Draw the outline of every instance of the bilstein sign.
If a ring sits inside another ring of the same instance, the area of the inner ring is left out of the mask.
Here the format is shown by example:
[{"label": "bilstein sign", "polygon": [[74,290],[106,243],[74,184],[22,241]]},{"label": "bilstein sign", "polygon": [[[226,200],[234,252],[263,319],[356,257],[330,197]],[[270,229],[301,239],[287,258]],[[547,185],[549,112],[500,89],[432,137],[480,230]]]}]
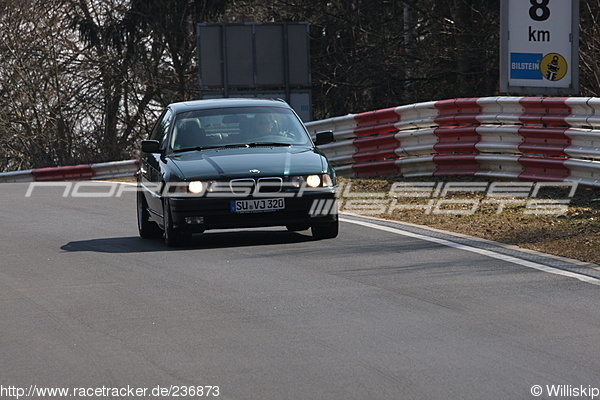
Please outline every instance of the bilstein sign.
[{"label": "bilstein sign", "polygon": [[579,0],[501,0],[501,91],[506,92],[515,92],[541,95],[566,94],[578,94],[578,40]]}]

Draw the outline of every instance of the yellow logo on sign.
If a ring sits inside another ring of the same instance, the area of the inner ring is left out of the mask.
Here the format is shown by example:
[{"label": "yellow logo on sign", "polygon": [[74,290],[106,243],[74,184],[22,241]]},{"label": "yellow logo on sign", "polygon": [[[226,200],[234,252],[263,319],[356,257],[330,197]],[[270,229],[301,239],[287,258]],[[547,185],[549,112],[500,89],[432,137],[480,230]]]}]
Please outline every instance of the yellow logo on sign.
[{"label": "yellow logo on sign", "polygon": [[557,81],[562,79],[566,75],[568,68],[567,62],[564,57],[559,54],[555,53],[550,53],[543,57],[540,63],[540,71],[545,79],[552,81]]}]

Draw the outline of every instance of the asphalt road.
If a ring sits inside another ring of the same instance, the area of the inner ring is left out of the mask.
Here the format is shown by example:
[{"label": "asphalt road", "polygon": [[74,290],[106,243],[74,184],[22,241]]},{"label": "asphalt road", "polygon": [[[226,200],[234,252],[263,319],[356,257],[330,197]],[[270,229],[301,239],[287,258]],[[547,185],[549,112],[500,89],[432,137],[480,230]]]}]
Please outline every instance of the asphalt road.
[{"label": "asphalt road", "polygon": [[27,197],[28,184],[1,184],[0,235],[0,398],[15,398],[8,388],[146,388],[147,399],[158,386],[180,392],[191,386],[217,386],[220,399],[533,399],[532,386],[540,384],[543,398],[552,398],[545,385],[570,385],[575,388],[600,388],[600,287],[594,278],[587,281],[547,272],[489,255],[344,221],[338,239],[315,241],[307,233],[290,233],[276,228],[207,233],[196,237],[191,247],[168,250],[160,240],[145,241],[137,237],[134,194],[128,192],[119,198],[63,197],[61,188],[38,187]]}]

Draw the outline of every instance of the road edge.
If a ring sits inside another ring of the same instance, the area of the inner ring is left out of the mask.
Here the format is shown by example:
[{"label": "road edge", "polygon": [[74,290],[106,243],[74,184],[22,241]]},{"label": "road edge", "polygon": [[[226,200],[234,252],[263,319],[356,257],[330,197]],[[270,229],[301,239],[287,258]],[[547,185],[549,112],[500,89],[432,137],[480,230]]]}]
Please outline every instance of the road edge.
[{"label": "road edge", "polygon": [[[389,220],[345,212],[340,212],[341,221],[360,224],[368,227],[381,229],[434,242],[439,244],[475,252],[527,267],[565,276],[573,277],[593,284],[600,285],[600,265],[554,255],[476,237],[425,226],[393,220]],[[402,232],[392,231],[397,230]]]}]

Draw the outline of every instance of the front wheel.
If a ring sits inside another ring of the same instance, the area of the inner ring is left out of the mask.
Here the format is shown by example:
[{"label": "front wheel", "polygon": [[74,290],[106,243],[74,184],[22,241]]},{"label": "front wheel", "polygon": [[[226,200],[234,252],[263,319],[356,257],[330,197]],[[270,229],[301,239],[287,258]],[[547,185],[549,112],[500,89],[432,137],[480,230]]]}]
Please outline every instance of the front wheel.
[{"label": "front wheel", "polygon": [[316,239],[331,239],[337,237],[339,232],[339,221],[336,219],[335,221],[313,225],[311,229],[313,237]]},{"label": "front wheel", "polygon": [[165,242],[168,247],[177,247],[189,244],[191,240],[191,236],[189,233],[185,233],[175,229],[173,225],[172,215],[168,198],[166,198],[163,203],[163,213],[164,235]]},{"label": "front wheel", "polygon": [[162,231],[158,225],[154,222],[149,220],[149,215],[147,202],[143,194],[140,189],[137,194],[137,209],[138,229],[140,237],[146,239],[151,239],[160,238],[162,235]]}]

